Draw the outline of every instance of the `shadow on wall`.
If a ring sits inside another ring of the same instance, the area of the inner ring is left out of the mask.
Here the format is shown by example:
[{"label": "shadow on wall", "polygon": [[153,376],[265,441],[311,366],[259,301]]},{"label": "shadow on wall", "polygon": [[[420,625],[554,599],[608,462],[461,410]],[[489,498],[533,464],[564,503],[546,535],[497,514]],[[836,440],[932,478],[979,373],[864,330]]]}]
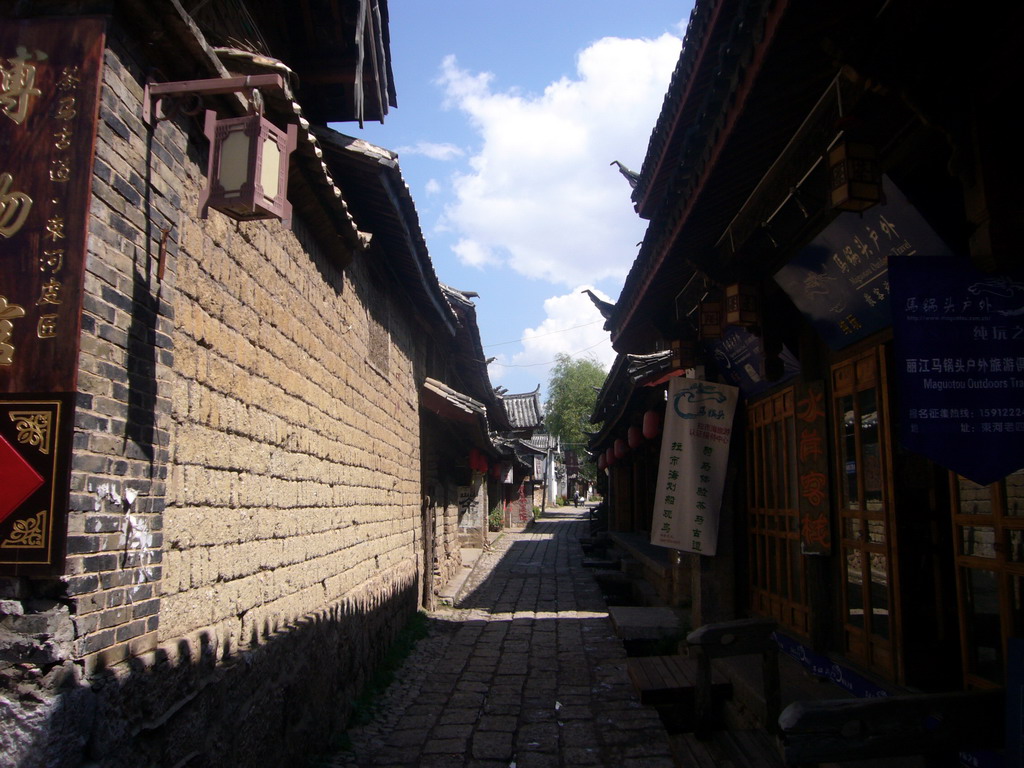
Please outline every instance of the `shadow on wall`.
[{"label": "shadow on wall", "polygon": [[[127,344],[127,363],[128,397],[124,399],[128,404],[128,416],[125,427],[125,441],[131,440],[151,463],[154,459],[154,442],[157,414],[157,395],[156,358],[158,346],[169,347],[171,342],[165,336],[163,345],[158,345],[156,328],[158,316],[159,298],[153,294],[140,273],[135,270],[133,284],[133,296],[128,309],[131,315]],[[114,301],[121,298],[117,293],[111,292]]]},{"label": "shadow on wall", "polygon": [[201,768],[288,766],[306,766],[310,757],[342,732],[355,699],[396,636],[418,607],[416,580],[358,602],[349,601],[280,629],[265,625],[264,634],[243,651],[217,648],[209,634],[199,636],[196,644],[181,639],[175,649],[162,649],[107,670],[97,671],[86,684],[65,686],[48,705],[49,715],[34,743],[27,745],[13,764],[0,759],[0,765],[22,768],[120,767]]}]

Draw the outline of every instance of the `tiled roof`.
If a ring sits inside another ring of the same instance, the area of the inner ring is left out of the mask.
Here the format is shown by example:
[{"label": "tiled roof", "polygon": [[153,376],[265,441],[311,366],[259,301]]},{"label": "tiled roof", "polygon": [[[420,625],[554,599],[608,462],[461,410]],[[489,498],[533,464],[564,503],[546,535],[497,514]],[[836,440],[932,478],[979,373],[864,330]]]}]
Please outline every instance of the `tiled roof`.
[{"label": "tiled roof", "polygon": [[506,411],[491,384],[476,317],[476,307],[471,298],[477,295],[473,292],[460,290],[441,284],[441,289],[443,294],[458,320],[458,324],[452,344],[454,352],[450,358],[453,362],[458,361],[460,377],[465,390],[486,404],[492,429],[501,432],[511,429]]},{"label": "tiled roof", "polygon": [[590,423],[602,423],[600,432],[589,434],[588,444],[592,448],[603,443],[609,434],[614,431],[638,388],[672,371],[672,354],[670,350],[643,355],[619,354],[598,396]]},{"label": "tiled roof", "polygon": [[502,398],[512,429],[529,429],[538,427],[543,422],[543,413],[539,395],[540,388],[538,384],[537,389],[530,393],[512,394],[504,394]]},{"label": "tiled roof", "polygon": [[322,148],[325,162],[336,181],[342,188],[350,210],[361,228],[373,233],[374,241],[386,254],[391,268],[402,277],[412,299],[432,313],[451,334],[455,332],[456,318],[436,276],[420,226],[415,204],[399,168],[397,155],[391,151],[317,125],[312,129]]},{"label": "tiled roof", "polygon": [[206,0],[196,3],[181,3],[194,7],[189,13],[210,43],[219,49],[240,48],[285,61],[296,74],[301,99],[313,121],[319,123],[342,121],[383,121],[390,108],[397,106],[390,47],[389,13],[387,0],[293,0],[283,3],[276,0]]},{"label": "tiled roof", "polygon": [[845,39],[874,4],[826,4],[805,0],[777,3],[770,0],[697,0],[681,55],[650,144],[634,199],[642,216],[651,220],[640,251],[628,274],[608,325],[616,351],[639,350],[650,331],[651,308],[668,306],[683,285],[698,271],[721,284],[738,280],[738,263],[722,259],[717,244],[730,222],[834,77],[836,66],[819,40]]},{"label": "tiled roof", "polygon": [[547,450],[556,448],[558,441],[556,437],[547,433],[538,433],[527,439],[522,441],[534,449],[545,453]]}]

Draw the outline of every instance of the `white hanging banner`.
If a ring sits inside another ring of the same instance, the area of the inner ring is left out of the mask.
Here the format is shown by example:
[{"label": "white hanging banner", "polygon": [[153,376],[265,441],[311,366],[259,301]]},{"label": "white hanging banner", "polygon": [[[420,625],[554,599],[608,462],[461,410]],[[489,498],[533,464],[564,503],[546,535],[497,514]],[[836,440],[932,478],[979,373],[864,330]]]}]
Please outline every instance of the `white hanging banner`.
[{"label": "white hanging banner", "polygon": [[714,555],[716,551],[721,501],[725,480],[734,415],[739,389],[726,385],[678,377],[671,379],[663,433],[651,537],[652,544],[705,555]]}]

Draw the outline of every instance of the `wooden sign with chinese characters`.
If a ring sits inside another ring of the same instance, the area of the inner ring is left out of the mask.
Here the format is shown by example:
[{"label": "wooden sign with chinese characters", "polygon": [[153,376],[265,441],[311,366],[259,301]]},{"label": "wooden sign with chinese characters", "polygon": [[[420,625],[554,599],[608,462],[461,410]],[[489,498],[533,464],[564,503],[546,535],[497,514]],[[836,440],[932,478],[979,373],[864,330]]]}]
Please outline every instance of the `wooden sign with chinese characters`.
[{"label": "wooden sign with chinese characters", "polygon": [[797,403],[795,416],[796,436],[796,458],[798,485],[801,550],[803,554],[825,555],[831,552],[830,503],[826,441],[826,420],[824,387],[820,381],[799,383],[796,388]]},{"label": "wooden sign with chinese characters", "polygon": [[[20,574],[27,563],[34,570],[60,569],[63,545],[62,529],[68,491],[67,456],[71,444],[59,435],[70,435],[76,386],[87,230],[105,34],[104,19],[83,18],[6,21],[0,28],[0,398],[21,403],[0,412],[4,429],[0,452],[0,478],[18,477],[23,484],[26,464],[41,474],[42,485],[16,504],[18,494],[0,482],[0,569],[13,563]],[[40,464],[36,455],[43,434],[51,435],[49,458]],[[50,494],[49,520],[40,523],[40,494]],[[6,430],[11,424],[18,425],[13,441]]]},{"label": "wooden sign with chinese characters", "polygon": [[727,467],[734,414],[739,390],[727,385],[690,379],[675,378],[670,382],[655,497],[651,537],[652,544],[705,555],[716,554],[721,502]]}]

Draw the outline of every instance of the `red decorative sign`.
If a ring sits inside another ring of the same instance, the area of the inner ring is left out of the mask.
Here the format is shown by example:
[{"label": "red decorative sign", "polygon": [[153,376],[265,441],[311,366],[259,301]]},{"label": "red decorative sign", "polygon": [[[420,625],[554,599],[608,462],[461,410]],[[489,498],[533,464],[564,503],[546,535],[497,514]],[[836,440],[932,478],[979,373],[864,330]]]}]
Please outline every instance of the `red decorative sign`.
[{"label": "red decorative sign", "polygon": [[[35,491],[44,484],[44,480],[7,440],[0,436],[0,524]],[[27,431],[32,428],[35,420],[33,415],[25,414]]]},{"label": "red decorative sign", "polygon": [[73,394],[52,396],[0,396],[0,567],[4,572],[21,574],[49,572],[62,561],[67,501],[67,480],[73,430]]},{"label": "red decorative sign", "polygon": [[[0,319],[0,397],[8,403],[0,413],[0,431],[8,444],[0,456],[0,477],[25,478],[23,463],[27,462],[44,482],[18,503],[15,490],[0,489],[0,503],[6,511],[0,523],[0,567],[14,563],[19,574],[27,564],[36,570],[57,571],[61,565],[68,490],[67,452],[71,445],[57,436],[70,434],[77,377],[85,259],[106,23],[100,18],[6,20],[0,27]],[[44,439],[49,440],[47,453],[39,453]]]},{"label": "red decorative sign", "polygon": [[819,381],[798,384],[796,388],[797,403],[796,410],[796,450],[801,538],[801,549],[803,554],[829,554],[831,550],[831,541],[829,493],[827,469],[825,397],[823,384]]}]

